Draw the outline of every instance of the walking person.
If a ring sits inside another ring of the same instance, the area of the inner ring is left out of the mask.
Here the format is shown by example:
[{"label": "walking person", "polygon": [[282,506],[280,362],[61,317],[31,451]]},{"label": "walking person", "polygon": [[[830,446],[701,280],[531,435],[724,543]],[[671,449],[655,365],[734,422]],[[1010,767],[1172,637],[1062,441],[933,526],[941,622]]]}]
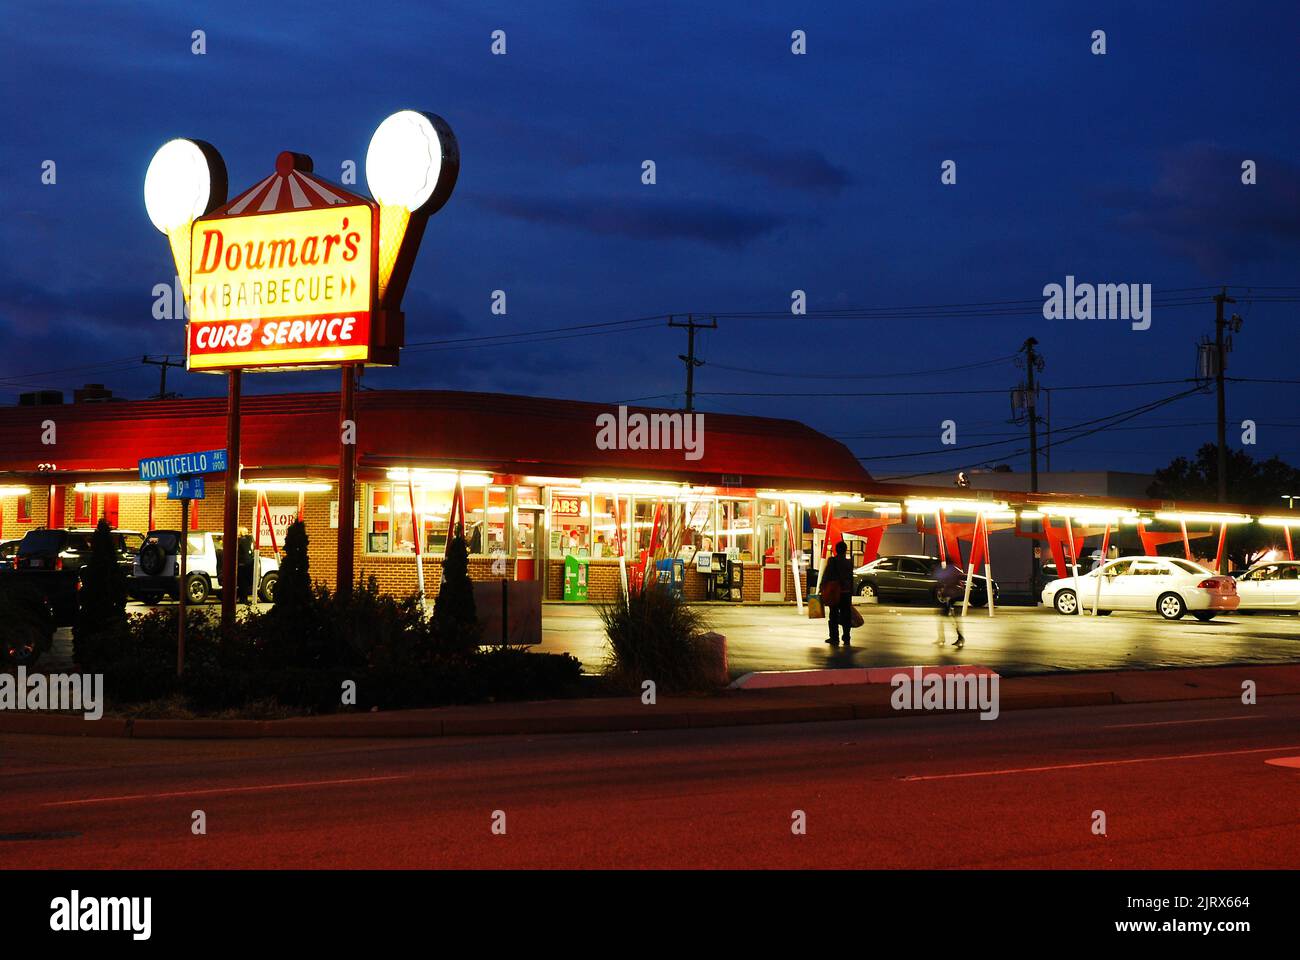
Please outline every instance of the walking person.
[{"label": "walking person", "polygon": [[946,641],[945,620],[953,617],[956,635],[953,645],[958,648],[964,646],[964,637],[960,629],[961,618],[959,614],[955,614],[955,604],[963,592],[964,582],[961,571],[953,564],[942,565],[935,573],[937,584],[936,593],[941,609],[938,622],[938,645],[944,645]]},{"label": "walking person", "polygon": [[254,546],[253,539],[246,528],[240,527],[238,532],[237,543],[237,598],[240,603],[249,604],[252,595],[254,574]]},{"label": "walking person", "polygon": [[828,645],[839,646],[839,633],[842,629],[843,642],[846,647],[851,645],[853,567],[847,556],[847,544],[841,539],[834,547],[834,556],[827,561],[821,580],[819,594],[826,611],[829,629]]}]

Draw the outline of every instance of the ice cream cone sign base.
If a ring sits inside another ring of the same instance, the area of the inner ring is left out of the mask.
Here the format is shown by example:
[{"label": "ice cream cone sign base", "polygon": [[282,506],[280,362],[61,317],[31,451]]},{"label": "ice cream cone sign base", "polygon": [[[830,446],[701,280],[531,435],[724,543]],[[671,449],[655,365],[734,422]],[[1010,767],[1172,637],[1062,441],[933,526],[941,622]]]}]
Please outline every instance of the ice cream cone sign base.
[{"label": "ice cream cone sign base", "polygon": [[380,211],[378,281],[378,296],[382,302],[386,293],[400,254],[412,212],[406,206],[381,204]]},{"label": "ice cream cone sign base", "polygon": [[188,298],[190,275],[190,239],[194,221],[225,203],[228,185],[225,163],[220,154],[211,144],[199,140],[175,139],[164,144],[154,155],[146,173],[144,190],[146,210],[153,225],[167,235],[184,295]]}]

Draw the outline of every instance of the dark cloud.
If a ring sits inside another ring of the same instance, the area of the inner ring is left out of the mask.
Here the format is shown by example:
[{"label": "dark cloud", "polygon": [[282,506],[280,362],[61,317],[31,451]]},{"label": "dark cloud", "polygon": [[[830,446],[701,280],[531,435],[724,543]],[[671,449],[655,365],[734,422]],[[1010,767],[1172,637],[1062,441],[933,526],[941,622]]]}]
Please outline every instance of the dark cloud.
[{"label": "dark cloud", "polygon": [[743,209],[723,204],[681,200],[658,200],[636,201],[624,198],[584,199],[558,199],[517,196],[476,196],[471,198],[477,205],[507,217],[546,226],[563,225],[602,235],[619,235],[651,240],[692,240],[723,248],[737,249],[774,230],[783,223],[783,218],[770,213]]},{"label": "dark cloud", "polygon": [[[1193,143],[1163,154],[1160,172],[1149,196],[1137,198],[1134,210],[1120,217],[1124,225],[1148,231],[1177,253],[1190,259],[1207,277],[1227,277],[1244,265],[1266,261],[1300,249],[1300,167],[1279,159],[1252,154],[1249,150],[1229,151],[1215,144]],[[1258,183],[1253,185],[1242,184],[1242,163],[1246,158],[1256,160]]]},{"label": "dark cloud", "polygon": [[847,170],[832,164],[821,150],[809,148],[790,148],[775,146],[759,137],[750,135],[717,136],[708,135],[694,142],[700,151],[737,173],[756,177],[780,188],[803,191],[838,194],[852,182]]}]

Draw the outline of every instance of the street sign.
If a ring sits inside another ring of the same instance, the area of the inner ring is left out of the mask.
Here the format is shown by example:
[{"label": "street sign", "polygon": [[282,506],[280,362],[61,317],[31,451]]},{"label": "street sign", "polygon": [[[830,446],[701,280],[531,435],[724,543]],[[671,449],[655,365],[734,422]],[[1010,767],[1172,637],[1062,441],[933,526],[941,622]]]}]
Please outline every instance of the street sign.
[{"label": "street sign", "polygon": [[205,499],[205,482],[202,476],[196,477],[174,477],[168,479],[168,499],[172,500],[183,499],[193,499],[200,500]]},{"label": "street sign", "polygon": [[139,459],[139,476],[142,481],[155,481],[184,476],[224,472],[227,468],[227,451],[224,449],[214,450]]}]

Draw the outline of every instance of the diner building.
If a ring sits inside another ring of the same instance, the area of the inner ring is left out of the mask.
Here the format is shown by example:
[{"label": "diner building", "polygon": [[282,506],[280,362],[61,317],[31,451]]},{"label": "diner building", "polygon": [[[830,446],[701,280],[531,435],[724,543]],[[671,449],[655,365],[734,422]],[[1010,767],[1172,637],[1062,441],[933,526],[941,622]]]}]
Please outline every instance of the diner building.
[{"label": "diner building", "polygon": [[[1164,549],[1219,564],[1228,526],[1257,522],[1271,527],[1278,556],[1293,557],[1297,511],[1160,501],[1144,497],[1131,476],[1122,492],[1103,479],[1045,475],[1063,489],[1033,493],[1013,475],[983,474],[961,488],[937,476],[894,483],[874,479],[843,444],[793,420],[705,413],[700,433],[686,434],[685,413],[513,395],[423,390],[363,390],[357,394],[354,431],[357,471],[353,568],[359,578],[374,577],[386,593],[436,592],[458,488],[461,492],[472,579],[537,582],[546,601],[598,602],[615,599],[625,579],[651,575],[695,601],[766,603],[801,602],[806,595],[808,564],[817,565],[828,542],[847,539],[856,565],[886,553],[920,553],[989,572],[1007,593],[1033,598],[1031,558],[1067,571],[1067,560]],[[39,527],[90,527],[102,516],[120,530],[180,529],[182,503],[167,499],[166,484],[140,482],[139,460],[225,447],[226,400],[217,398],[116,401],[104,390],[85,390],[65,405],[60,394],[29,395],[28,402],[0,410],[0,547]],[[242,401],[239,526],[254,534],[263,555],[280,548],[289,523],[305,521],[312,577],[333,585],[337,568],[340,399],[337,393],[247,395]],[[221,533],[225,474],[210,474],[204,499],[191,501],[188,529]]]},{"label": "diner building", "polygon": [[[564,599],[567,569],[580,568],[588,601],[614,599],[627,567],[646,555],[680,562],[672,573],[686,598],[770,603],[794,599],[791,553],[812,548],[813,525],[803,516],[806,505],[855,500],[871,478],[845,446],[795,421],[708,413],[690,449],[670,448],[683,412],[631,408],[622,415],[644,414],[652,427],[617,444],[598,442],[602,415],[618,416],[618,408],[592,403],[486,393],[372,390],[356,396],[357,493],[354,568],[360,578],[375,577],[383,590],[404,594],[417,588],[417,534],[426,593],[436,592],[455,488],[461,486],[473,579],[540,580],[545,599]],[[0,540],[15,540],[34,527],[91,526],[103,515],[118,529],[180,529],[180,502],[167,500],[166,485],[139,482],[139,459],[225,447],[225,398],[112,401],[44,403],[0,410]],[[242,405],[240,525],[257,535],[263,553],[281,544],[287,524],[301,516],[307,526],[312,576],[333,583],[336,567],[340,423],[338,394],[245,395]],[[206,477],[206,498],[191,502],[190,529],[222,530],[223,476]]]}]

